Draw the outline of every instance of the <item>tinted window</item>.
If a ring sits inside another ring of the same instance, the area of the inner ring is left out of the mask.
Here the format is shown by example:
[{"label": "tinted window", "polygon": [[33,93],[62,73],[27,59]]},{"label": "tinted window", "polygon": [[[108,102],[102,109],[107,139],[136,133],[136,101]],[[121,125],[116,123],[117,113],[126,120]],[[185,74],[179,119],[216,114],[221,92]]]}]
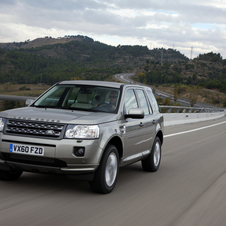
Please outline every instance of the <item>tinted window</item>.
[{"label": "tinted window", "polygon": [[124,104],[125,104],[125,109],[127,115],[129,110],[129,109],[134,108],[138,108],[138,106],[135,95],[134,91],[131,89],[129,90],[126,91],[126,92]]},{"label": "tinted window", "polygon": [[147,101],[143,90],[136,90],[138,96],[141,106],[141,107],[144,111],[144,113],[145,115],[149,114],[149,110]]}]

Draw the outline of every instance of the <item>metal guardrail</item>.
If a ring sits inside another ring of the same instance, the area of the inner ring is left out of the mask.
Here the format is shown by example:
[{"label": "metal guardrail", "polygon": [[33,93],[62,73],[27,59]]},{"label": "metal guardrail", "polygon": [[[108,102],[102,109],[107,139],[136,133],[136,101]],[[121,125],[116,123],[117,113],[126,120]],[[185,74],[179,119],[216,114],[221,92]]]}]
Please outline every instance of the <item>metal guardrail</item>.
[{"label": "metal guardrail", "polygon": [[215,108],[202,108],[192,107],[178,106],[174,106],[160,105],[159,108],[160,108],[162,112],[169,113],[199,113],[208,113],[219,112],[223,112],[224,110],[225,109]]},{"label": "metal guardrail", "polygon": [[23,96],[8,95],[0,95],[0,100],[11,101],[25,101],[25,103],[27,99],[31,99],[34,100],[38,97]]}]

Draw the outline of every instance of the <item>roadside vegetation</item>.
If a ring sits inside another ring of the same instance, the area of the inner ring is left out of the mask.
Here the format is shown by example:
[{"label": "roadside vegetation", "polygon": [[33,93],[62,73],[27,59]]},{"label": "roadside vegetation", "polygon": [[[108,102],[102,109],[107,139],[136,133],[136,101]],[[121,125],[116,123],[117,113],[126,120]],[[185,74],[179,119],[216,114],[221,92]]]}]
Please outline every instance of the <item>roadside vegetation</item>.
[{"label": "roadside vegetation", "polygon": [[[209,105],[217,106],[218,107],[222,107],[226,108],[226,94],[222,92],[216,90],[212,90],[191,85],[188,85],[178,84],[178,97],[183,98],[190,100],[191,99],[191,95],[194,89],[196,89],[196,93],[195,97],[196,97],[195,102],[205,103]],[[163,84],[165,85],[153,86],[155,90],[156,89],[157,89],[170,94],[174,95],[176,85],[167,84]],[[161,102],[159,101],[163,106],[165,104],[174,106],[176,103],[170,100],[170,104],[168,104],[168,100],[167,102],[166,100],[164,104],[164,98]]]}]

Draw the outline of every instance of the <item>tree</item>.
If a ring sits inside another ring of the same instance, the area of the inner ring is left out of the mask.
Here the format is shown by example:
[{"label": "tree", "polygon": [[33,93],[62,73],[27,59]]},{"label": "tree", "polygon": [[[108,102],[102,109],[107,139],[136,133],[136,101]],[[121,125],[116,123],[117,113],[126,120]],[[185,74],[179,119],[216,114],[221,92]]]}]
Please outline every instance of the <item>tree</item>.
[{"label": "tree", "polygon": [[191,90],[190,94],[189,99],[191,107],[193,107],[197,101],[197,87],[196,86]]},{"label": "tree", "polygon": [[170,105],[171,102],[169,97],[168,97],[164,99],[164,105]]},{"label": "tree", "polygon": [[146,74],[142,72],[140,73],[139,73],[138,77],[140,82],[142,83],[146,83]]},{"label": "tree", "polygon": [[197,80],[197,74],[195,72],[192,77],[192,80],[195,81]]},{"label": "tree", "polygon": [[226,99],[223,104],[223,108],[224,106],[226,109]]}]

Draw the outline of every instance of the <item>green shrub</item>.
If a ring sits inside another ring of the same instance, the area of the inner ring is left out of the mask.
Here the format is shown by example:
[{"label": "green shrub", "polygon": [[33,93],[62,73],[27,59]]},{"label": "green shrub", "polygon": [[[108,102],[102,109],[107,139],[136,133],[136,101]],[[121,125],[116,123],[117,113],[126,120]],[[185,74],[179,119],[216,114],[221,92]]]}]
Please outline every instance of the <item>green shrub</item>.
[{"label": "green shrub", "polygon": [[226,109],[226,99],[223,104],[223,105]]},{"label": "green shrub", "polygon": [[23,91],[21,90],[26,90],[26,86],[23,86],[18,89],[20,90]]}]

